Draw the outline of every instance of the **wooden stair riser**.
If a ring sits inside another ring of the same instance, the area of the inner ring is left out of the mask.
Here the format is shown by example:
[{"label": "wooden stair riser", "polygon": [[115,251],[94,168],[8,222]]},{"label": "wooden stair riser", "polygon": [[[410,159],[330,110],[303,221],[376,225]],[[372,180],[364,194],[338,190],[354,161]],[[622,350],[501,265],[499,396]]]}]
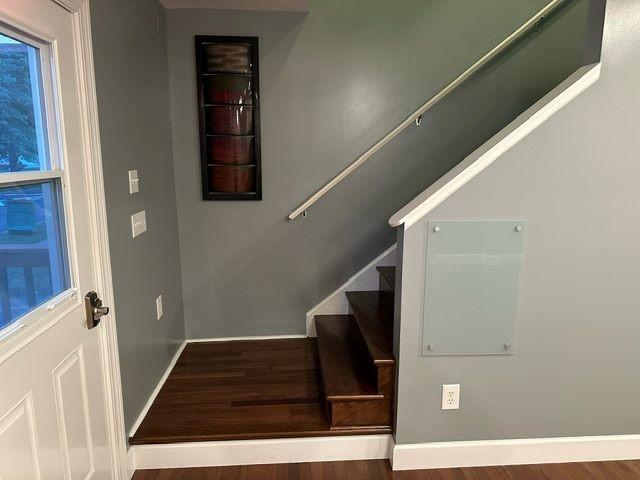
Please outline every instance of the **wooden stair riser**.
[{"label": "wooden stair riser", "polygon": [[394,394],[395,390],[395,365],[376,365],[377,369],[377,380],[378,392],[388,398],[392,398]]},{"label": "wooden stair riser", "polygon": [[395,267],[377,267],[379,280],[378,281],[380,291],[386,291],[395,292],[395,274],[396,270]]},{"label": "wooden stair riser", "polygon": [[394,292],[394,288],[393,287],[387,280],[385,276],[381,273],[379,273],[378,278],[378,282],[379,290],[381,291],[390,292]]},{"label": "wooden stair riser", "polygon": [[391,424],[391,403],[389,399],[385,398],[384,399],[347,401],[329,401],[330,423],[332,427],[371,426],[386,426]]},{"label": "wooden stair riser", "polygon": [[355,354],[364,356],[368,359],[367,364],[367,374],[377,386],[377,392],[390,398],[393,394],[395,389],[395,384],[394,380],[395,374],[395,364],[375,364],[367,349],[365,341],[360,331],[354,328],[350,333],[351,344],[354,348]]}]

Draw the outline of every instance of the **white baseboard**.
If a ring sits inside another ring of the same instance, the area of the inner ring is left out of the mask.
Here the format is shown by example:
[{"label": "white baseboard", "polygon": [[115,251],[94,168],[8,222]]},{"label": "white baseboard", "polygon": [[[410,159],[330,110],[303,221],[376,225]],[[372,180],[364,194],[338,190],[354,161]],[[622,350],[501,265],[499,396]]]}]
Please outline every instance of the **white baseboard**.
[{"label": "white baseboard", "polygon": [[401,445],[393,446],[392,464],[393,470],[407,470],[508,465],[563,463],[594,461],[608,461],[640,459],[640,435],[621,435],[617,436],[576,437],[481,441],[447,442]]},{"label": "white baseboard", "polygon": [[154,389],[145,406],[140,413],[136,421],[129,432],[129,438],[133,437],[148,412],[169,375],[188,342],[184,341],[177,350],[167,368]]},{"label": "white baseboard", "polygon": [[136,445],[131,447],[135,453],[135,467],[139,470],[149,469],[203,467],[241,465],[289,463],[384,459],[388,458],[391,435],[363,435],[361,436],[327,437],[298,438],[237,441],[202,442],[155,445]]},{"label": "white baseboard", "polygon": [[188,338],[185,343],[217,342],[234,341],[256,341],[263,340],[286,339],[307,338],[307,335],[274,335],[270,336],[254,336],[232,337],[201,338],[189,339]]},{"label": "white baseboard", "polygon": [[513,465],[629,460],[640,459],[640,435],[551,438],[455,442],[442,442],[402,445],[395,445],[391,435],[364,435],[360,436],[298,438],[237,441],[203,442],[192,442],[158,445],[136,445],[129,448],[127,456],[129,470],[226,466],[239,465],[319,462],[384,459],[390,458],[393,470],[405,470]]},{"label": "white baseboard", "polygon": [[349,305],[344,292],[351,290],[378,290],[378,274],[375,267],[382,266],[396,266],[396,260],[395,254],[396,250],[395,244],[378,256],[355,274],[337,289],[327,297],[309,310],[306,314],[307,336],[312,337],[316,336],[314,317],[316,315],[345,314],[349,313]]}]

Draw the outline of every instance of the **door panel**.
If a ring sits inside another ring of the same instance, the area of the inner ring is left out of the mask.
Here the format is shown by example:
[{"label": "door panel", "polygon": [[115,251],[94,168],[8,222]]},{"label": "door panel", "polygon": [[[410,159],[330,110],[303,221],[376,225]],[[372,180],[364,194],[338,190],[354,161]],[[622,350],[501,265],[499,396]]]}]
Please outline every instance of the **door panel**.
[{"label": "door panel", "polygon": [[0,419],[0,478],[21,479],[32,479],[41,480],[37,448],[37,438],[35,430],[32,399],[30,393],[24,397]]},{"label": "door panel", "polygon": [[70,479],[89,479],[94,469],[93,445],[91,436],[87,386],[84,361],[83,345],[81,345],[53,371],[53,376],[57,415],[61,441],[62,456],[66,474]]},{"label": "door panel", "polygon": [[3,316],[0,326],[0,479],[5,480],[103,480],[115,478],[108,435],[102,359],[106,358],[101,338],[107,317],[95,328],[88,330],[83,302],[84,293],[97,289],[97,253],[92,250],[91,211],[87,186],[91,184],[86,165],[88,135],[83,118],[78,60],[79,31],[74,16],[57,1],[49,0],[0,1],[0,56],[5,66],[14,60],[14,75],[7,75],[8,68],[0,69],[0,159],[0,204],[5,197],[12,208],[0,206],[0,288]]}]

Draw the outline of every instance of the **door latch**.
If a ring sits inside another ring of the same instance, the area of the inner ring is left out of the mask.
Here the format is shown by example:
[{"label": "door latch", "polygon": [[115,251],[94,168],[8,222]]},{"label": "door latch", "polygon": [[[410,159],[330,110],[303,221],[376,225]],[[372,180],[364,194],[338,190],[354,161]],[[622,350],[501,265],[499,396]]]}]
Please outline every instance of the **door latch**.
[{"label": "door latch", "polygon": [[90,329],[95,328],[100,322],[102,317],[109,313],[109,307],[104,307],[102,301],[96,292],[92,291],[88,293],[84,297],[87,324],[87,328]]}]

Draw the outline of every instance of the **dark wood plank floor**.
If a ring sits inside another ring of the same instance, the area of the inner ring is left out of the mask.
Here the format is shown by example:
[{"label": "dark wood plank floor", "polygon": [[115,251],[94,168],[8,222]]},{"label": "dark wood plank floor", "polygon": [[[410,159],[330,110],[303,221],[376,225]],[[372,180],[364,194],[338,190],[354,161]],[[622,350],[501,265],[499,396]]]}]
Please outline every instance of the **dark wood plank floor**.
[{"label": "dark wood plank floor", "polygon": [[375,429],[354,432],[330,430],[324,413],[318,363],[316,339],[281,339],[277,340],[192,343],[187,345],[140,427],[129,443],[136,444],[168,443],[194,441],[247,439],[377,433]]},{"label": "dark wood plank floor", "polygon": [[587,463],[477,468],[426,470],[416,471],[392,472],[387,460],[371,461],[243,466],[231,467],[157,470],[137,471],[132,480],[636,480],[640,479],[640,461]]}]

